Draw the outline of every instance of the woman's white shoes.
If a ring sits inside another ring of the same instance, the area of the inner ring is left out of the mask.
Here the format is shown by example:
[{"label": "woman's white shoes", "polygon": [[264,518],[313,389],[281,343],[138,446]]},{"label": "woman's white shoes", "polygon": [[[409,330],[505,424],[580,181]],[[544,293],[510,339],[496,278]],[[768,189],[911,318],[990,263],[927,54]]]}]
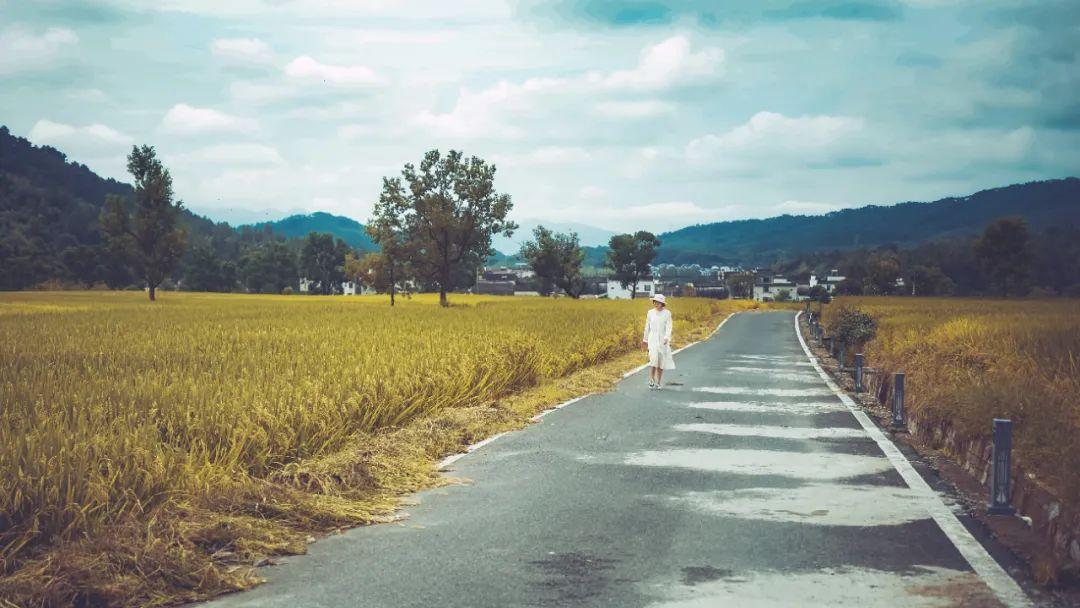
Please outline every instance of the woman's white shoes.
[{"label": "woman's white shoes", "polygon": [[660,390],[661,388],[661,384],[650,381],[647,387],[651,390]]},{"label": "woman's white shoes", "polygon": [[652,381],[651,380],[648,384],[648,388],[651,390],[656,388],[658,386]]}]

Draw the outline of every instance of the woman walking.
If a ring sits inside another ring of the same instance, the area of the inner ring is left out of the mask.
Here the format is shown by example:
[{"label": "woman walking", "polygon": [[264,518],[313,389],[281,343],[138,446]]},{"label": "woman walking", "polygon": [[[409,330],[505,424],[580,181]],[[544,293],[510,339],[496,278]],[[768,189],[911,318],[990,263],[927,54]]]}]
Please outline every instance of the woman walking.
[{"label": "woman walking", "polygon": [[671,351],[670,344],[672,329],[672,315],[666,308],[665,296],[661,294],[656,294],[651,298],[653,307],[647,314],[642,346],[648,350],[649,362],[649,388],[659,390],[662,386],[662,378],[664,370],[671,370],[676,368]]}]

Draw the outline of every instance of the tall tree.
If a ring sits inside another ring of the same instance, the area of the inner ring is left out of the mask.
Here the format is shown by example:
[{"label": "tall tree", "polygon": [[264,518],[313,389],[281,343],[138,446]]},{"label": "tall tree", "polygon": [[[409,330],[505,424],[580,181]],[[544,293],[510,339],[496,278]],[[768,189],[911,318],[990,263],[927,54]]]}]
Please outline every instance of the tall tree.
[{"label": "tall tree", "polygon": [[346,254],[351,252],[350,247],[341,239],[335,239],[332,234],[311,232],[305,239],[301,249],[300,258],[300,271],[308,278],[319,282],[320,291],[325,295],[337,292],[341,283],[345,278],[345,271],[344,267]]},{"label": "tall tree", "polygon": [[411,267],[409,261],[413,253],[403,223],[403,218],[394,202],[381,196],[375,206],[373,215],[365,227],[367,234],[379,248],[378,254],[369,254],[359,259],[357,268],[364,270],[369,276],[370,284],[378,291],[389,293],[391,306],[395,306],[395,298],[398,284],[411,278]]},{"label": "tall tree", "polygon": [[634,234],[620,234],[610,238],[606,264],[613,272],[615,278],[625,288],[631,288],[632,297],[636,297],[637,287],[638,282],[649,274],[651,262],[655,259],[660,241],[655,235],[646,231],[639,231]]},{"label": "tall tree", "polygon": [[172,181],[169,172],[157,158],[154,147],[146,145],[134,148],[128,157],[128,170],[134,178],[134,198],[130,212],[128,202],[118,195],[109,194],[99,219],[102,233],[112,254],[121,256],[146,283],[150,300],[154,302],[156,289],[177,265],[184,253],[186,237],[185,231],[177,226],[177,217],[183,209],[182,201],[173,201]]},{"label": "tall tree", "polygon": [[373,215],[401,227],[405,242],[409,243],[409,262],[417,274],[438,284],[441,306],[448,306],[446,293],[455,287],[464,266],[477,263],[493,253],[491,244],[493,235],[511,236],[517,225],[506,218],[512,207],[511,197],[494,189],[495,167],[476,157],[465,158],[462,152],[452,150],[443,157],[437,149],[426,153],[418,169],[411,164],[405,165],[400,178],[383,178],[383,189]]},{"label": "tall tree", "polygon": [[542,226],[537,226],[534,230],[534,239],[523,244],[520,254],[529,264],[540,280],[540,292],[546,296],[553,291],[553,287],[561,288],[566,294],[577,300],[586,286],[581,271],[584,260],[584,253],[581,248],[577,234],[573,232],[568,234],[556,233]]},{"label": "tall tree", "polygon": [[1027,224],[1022,218],[1002,218],[988,225],[983,234],[974,244],[975,255],[982,265],[989,282],[995,286],[998,294],[1005,298],[1011,295],[1026,295],[1030,289],[1032,269]]},{"label": "tall tree", "polygon": [[243,282],[250,292],[272,294],[281,293],[285,287],[294,287],[297,282],[298,269],[296,254],[282,241],[267,241],[246,251],[240,261],[240,274]]}]

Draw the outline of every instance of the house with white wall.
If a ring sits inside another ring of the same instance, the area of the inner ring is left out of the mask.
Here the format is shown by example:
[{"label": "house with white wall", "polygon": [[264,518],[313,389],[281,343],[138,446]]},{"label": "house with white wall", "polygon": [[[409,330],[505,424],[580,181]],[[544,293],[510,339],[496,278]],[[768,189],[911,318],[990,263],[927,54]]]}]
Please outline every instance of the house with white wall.
[{"label": "house with white wall", "polygon": [[[607,283],[607,289],[606,294],[608,299],[631,299],[633,293],[630,288],[624,288],[620,282],[610,278]],[[656,289],[656,283],[652,277],[639,280],[637,284],[637,297],[651,298]]]}]

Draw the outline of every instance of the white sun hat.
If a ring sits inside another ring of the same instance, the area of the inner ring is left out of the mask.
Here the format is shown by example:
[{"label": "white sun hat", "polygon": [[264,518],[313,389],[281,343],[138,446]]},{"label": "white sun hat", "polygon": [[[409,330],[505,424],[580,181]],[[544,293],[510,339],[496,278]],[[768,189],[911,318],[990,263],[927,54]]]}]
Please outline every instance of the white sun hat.
[{"label": "white sun hat", "polygon": [[666,300],[664,295],[662,294],[654,294],[651,299],[652,301],[656,301],[666,305]]}]

